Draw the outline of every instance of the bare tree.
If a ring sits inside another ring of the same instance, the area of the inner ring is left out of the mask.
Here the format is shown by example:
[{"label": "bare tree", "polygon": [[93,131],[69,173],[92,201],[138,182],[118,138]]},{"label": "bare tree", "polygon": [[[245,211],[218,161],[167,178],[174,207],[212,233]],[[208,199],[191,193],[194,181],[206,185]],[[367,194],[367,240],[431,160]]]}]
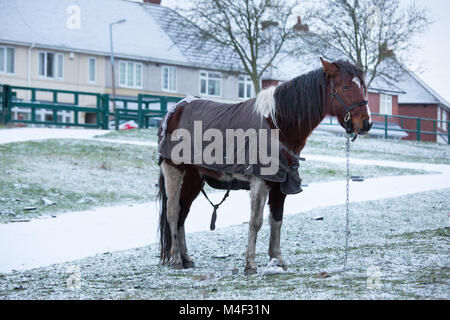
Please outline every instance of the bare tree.
[{"label": "bare tree", "polygon": [[280,56],[284,51],[287,42],[294,39],[299,30],[304,30],[294,23],[298,14],[299,5],[297,1],[271,0],[189,0],[188,9],[179,11],[190,21],[194,22],[198,26],[202,40],[212,41],[218,46],[229,49],[236,55],[246,73],[251,77],[256,93],[261,90],[260,80],[263,74],[272,64],[275,58]]},{"label": "bare tree", "polygon": [[[432,22],[428,11],[417,6],[414,2],[402,8],[400,0],[326,0],[316,7],[308,23],[311,29],[309,36],[303,38],[307,43],[306,47],[313,53],[329,59],[344,56],[365,72],[367,76],[367,84],[370,85],[377,76],[396,81],[401,71],[398,63],[390,63],[388,59],[392,58],[402,63],[406,63],[413,46],[412,41],[415,36],[425,31]],[[304,54],[304,51],[297,50],[297,53]]]}]

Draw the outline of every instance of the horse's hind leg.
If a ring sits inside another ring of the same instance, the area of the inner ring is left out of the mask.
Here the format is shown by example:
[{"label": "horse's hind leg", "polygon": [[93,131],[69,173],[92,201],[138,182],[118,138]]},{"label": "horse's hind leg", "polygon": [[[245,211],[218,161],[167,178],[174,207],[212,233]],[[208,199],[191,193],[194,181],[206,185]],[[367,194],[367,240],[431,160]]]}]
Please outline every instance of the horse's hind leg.
[{"label": "horse's hind leg", "polygon": [[271,188],[269,194],[270,218],[269,216],[270,226],[270,233],[269,250],[268,252],[270,259],[276,258],[278,261],[278,266],[282,267],[284,270],[288,270],[286,265],[281,257],[280,242],[280,236],[282,223],[284,204],[286,195],[281,192],[280,188],[280,184],[274,184]]},{"label": "horse's hind leg", "polygon": [[180,246],[178,236],[178,226],[180,206],[180,194],[184,173],[178,169],[162,161],[161,167],[165,182],[165,189],[167,196],[167,221],[169,225],[171,234],[171,245],[170,256],[171,258],[169,262],[170,266],[177,269],[183,268],[183,265],[180,253]]},{"label": "horse's hind leg", "polygon": [[183,184],[181,189],[180,200],[180,211],[178,225],[178,234],[179,238],[180,252],[184,268],[193,268],[195,265],[193,260],[189,257],[186,243],[184,223],[190,210],[191,205],[200,192],[203,186],[203,181],[196,169],[192,167],[188,167],[184,176],[183,180]]},{"label": "horse's hind leg", "polygon": [[248,246],[246,256],[246,263],[245,274],[255,274],[257,270],[255,259],[255,251],[257,236],[257,234],[261,227],[263,222],[263,216],[264,206],[266,202],[267,196],[269,189],[265,182],[261,178],[253,177],[251,181],[251,188],[250,192],[251,204],[251,215],[249,225],[249,231]]}]

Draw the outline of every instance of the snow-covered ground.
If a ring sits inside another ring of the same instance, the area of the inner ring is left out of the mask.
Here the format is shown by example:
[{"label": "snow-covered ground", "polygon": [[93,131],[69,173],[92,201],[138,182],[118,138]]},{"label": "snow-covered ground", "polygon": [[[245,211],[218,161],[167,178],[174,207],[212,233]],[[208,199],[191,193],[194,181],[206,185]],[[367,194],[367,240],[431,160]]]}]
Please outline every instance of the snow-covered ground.
[{"label": "snow-covered ground", "polygon": [[4,129],[0,130],[0,144],[11,143],[16,142],[31,141],[49,139],[89,139],[99,135],[106,134],[111,131],[104,130],[92,129],[72,129],[42,128],[33,128],[24,128]]},{"label": "snow-covered ground", "polygon": [[[157,230],[158,212],[156,203],[152,202],[140,205],[109,207],[60,215],[55,218],[36,219],[26,223],[13,223],[0,225],[0,272],[29,269],[67,261],[72,261],[102,253],[139,247],[157,242]],[[450,165],[370,160],[352,159],[352,163],[358,164],[388,166],[399,168],[419,169],[436,172],[435,174],[378,178],[368,179],[363,182],[351,182],[351,201],[356,202],[398,197],[404,195],[438,189],[450,188]],[[289,215],[318,208],[345,203],[345,181],[327,182],[310,184],[301,194],[287,197],[285,213]],[[55,138],[91,139],[102,132],[98,130],[54,129],[27,128],[23,129],[1,130],[0,143]],[[250,211],[247,191],[234,191],[218,211],[217,228],[224,228],[248,221]],[[187,233],[208,230],[212,211],[210,204],[200,195],[194,203],[186,224]],[[345,158],[312,155],[303,155],[309,160],[316,160],[337,163],[345,163]],[[154,142],[125,141],[109,139],[103,139],[108,142],[137,144],[154,146]],[[223,195],[221,191],[209,195],[213,202],[219,202]],[[269,212],[266,207],[265,217]]]},{"label": "snow-covered ground", "polygon": [[[244,254],[247,243],[248,225],[237,225],[212,231],[204,231],[187,234],[187,244],[195,265],[195,269],[175,270],[158,264],[158,244],[147,245],[139,248],[100,254],[83,259],[30,270],[0,274],[0,299],[160,299],[164,300],[181,299],[404,299],[450,299],[450,275],[448,249],[448,239],[450,232],[448,225],[449,189],[444,189],[409,195],[398,198],[352,203],[349,246],[348,269],[342,273],[344,251],[345,205],[318,208],[308,212],[285,216],[280,242],[284,259],[288,266],[288,271],[277,275],[268,275],[264,272],[269,260],[267,253],[270,229],[266,220],[258,236],[256,251],[256,260],[259,274],[248,277],[244,275]],[[318,277],[323,272],[331,277]],[[318,215],[324,219],[317,220]]]}]

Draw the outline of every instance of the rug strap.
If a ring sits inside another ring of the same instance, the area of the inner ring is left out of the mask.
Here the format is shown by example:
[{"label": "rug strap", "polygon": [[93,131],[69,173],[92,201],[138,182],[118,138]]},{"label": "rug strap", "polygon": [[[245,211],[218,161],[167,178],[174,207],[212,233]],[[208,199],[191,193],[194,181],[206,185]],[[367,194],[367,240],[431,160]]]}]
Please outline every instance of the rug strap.
[{"label": "rug strap", "polygon": [[232,185],[234,180],[232,180],[229,184],[226,192],[223,198],[220,203],[216,204],[212,203],[212,202],[207,195],[203,187],[201,191],[201,192],[212,206],[213,207],[213,211],[211,219],[210,228],[211,231],[215,230],[215,224],[217,217],[217,211],[219,207],[226,199],[229,196],[231,188]]}]

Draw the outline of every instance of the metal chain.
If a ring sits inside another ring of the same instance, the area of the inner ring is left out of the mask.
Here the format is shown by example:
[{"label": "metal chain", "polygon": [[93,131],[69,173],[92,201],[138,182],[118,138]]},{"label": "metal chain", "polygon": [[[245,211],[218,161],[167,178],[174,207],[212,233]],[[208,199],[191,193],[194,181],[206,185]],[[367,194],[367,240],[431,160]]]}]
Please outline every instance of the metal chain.
[{"label": "metal chain", "polygon": [[346,168],[347,172],[346,177],[346,217],[345,238],[345,246],[344,265],[343,270],[345,271],[347,267],[348,249],[349,249],[348,245],[350,232],[349,227],[349,192],[350,170],[350,136],[348,133],[346,136]]}]

